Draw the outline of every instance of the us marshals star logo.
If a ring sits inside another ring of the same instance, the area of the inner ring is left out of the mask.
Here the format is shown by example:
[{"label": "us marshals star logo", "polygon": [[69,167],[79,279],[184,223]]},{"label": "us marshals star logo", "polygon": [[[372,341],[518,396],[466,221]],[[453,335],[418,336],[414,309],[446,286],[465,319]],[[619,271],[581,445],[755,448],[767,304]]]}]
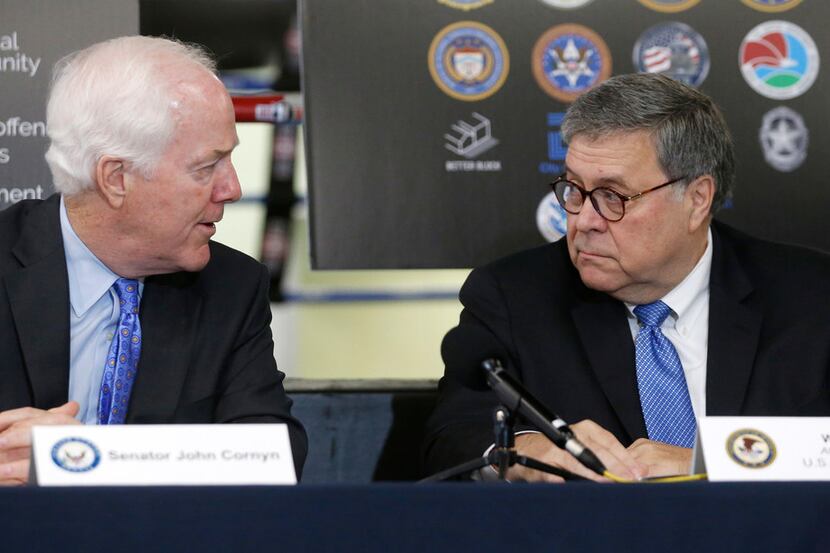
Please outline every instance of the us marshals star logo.
[{"label": "us marshals star logo", "polygon": [[759,134],[759,138],[766,162],[777,170],[783,172],[791,172],[800,167],[806,158],[809,138],[809,133],[802,116],[787,106],[781,106],[771,110],[764,115]]},{"label": "us marshals star logo", "polygon": [[574,24],[564,24],[550,28],[537,40],[532,53],[532,64],[533,74],[540,88],[552,97],[562,102],[572,102],[581,94],[610,77],[612,64],[610,50],[599,35],[585,26]]}]

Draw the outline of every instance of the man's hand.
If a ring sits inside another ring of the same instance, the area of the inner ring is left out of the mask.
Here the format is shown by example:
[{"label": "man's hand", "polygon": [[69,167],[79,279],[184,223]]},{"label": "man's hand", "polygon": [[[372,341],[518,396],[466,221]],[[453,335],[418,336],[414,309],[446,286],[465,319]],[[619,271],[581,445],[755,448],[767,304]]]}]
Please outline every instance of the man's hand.
[{"label": "man's hand", "polygon": [[[618,476],[634,480],[644,477],[647,473],[647,466],[640,462],[609,432],[590,420],[585,420],[570,426],[581,443],[594,452],[610,472]],[[586,468],[570,454],[558,448],[543,435],[535,433],[517,435],[515,441],[518,453],[596,481],[608,481],[606,479]],[[513,480],[563,482],[563,478],[516,465],[508,471],[508,479]]]},{"label": "man's hand", "polygon": [[639,462],[648,468],[647,477],[653,477],[668,476],[682,474],[688,474],[692,460],[692,450],[642,438],[635,441],[628,449],[629,453]]},{"label": "man's hand", "polygon": [[74,418],[79,410],[79,403],[71,401],[65,404],[47,411],[30,407],[26,407],[0,412],[0,485],[18,485],[28,482],[30,459],[31,433],[31,427],[38,425],[58,425],[81,424]]}]

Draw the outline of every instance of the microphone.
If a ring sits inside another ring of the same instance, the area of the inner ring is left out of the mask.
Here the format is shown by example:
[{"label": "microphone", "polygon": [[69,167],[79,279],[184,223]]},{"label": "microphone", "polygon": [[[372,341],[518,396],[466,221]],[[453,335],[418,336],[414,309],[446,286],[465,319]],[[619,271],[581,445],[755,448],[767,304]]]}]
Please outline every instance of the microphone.
[{"label": "microphone", "polygon": [[502,360],[507,360],[507,354],[494,336],[483,328],[471,325],[459,325],[449,331],[442,342],[441,353],[447,369],[447,375],[475,389],[487,389],[482,387],[481,370],[485,372],[487,384],[511,412],[519,413],[556,445],[567,451],[586,467],[600,475],[605,475],[606,468],[596,455],[578,440],[566,422],[557,415],[551,412],[517,381],[502,365]]}]

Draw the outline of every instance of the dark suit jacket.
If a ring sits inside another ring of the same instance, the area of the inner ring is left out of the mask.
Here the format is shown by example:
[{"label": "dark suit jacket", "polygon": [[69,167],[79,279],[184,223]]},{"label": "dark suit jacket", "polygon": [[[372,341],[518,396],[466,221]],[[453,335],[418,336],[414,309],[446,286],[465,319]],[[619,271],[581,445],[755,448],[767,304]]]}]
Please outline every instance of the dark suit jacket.
[{"label": "dark suit jacket", "polygon": [[[139,312],[144,341],[126,422],[140,424],[169,423],[284,422],[288,425],[298,476],[306,456],[307,442],[303,426],[289,414],[291,404],[282,387],[283,374],[278,371],[274,360],[267,295],[267,270],[247,256],[217,243],[211,243],[211,260],[202,272],[161,275],[146,278]],[[25,201],[0,212],[0,411],[26,406],[48,409],[66,402],[68,393],[70,337],[68,277],[59,220],[59,196],[43,201]]]},{"label": "dark suit jacket", "polygon": [[[647,435],[636,380],[634,346],[623,303],[584,286],[571,262],[564,239],[556,243],[525,251],[472,271],[461,290],[461,325],[481,325],[494,334],[509,354],[508,367],[539,400],[570,423],[590,418],[614,434],[624,446]],[[718,222],[712,224],[713,238],[706,387],[706,415],[830,415],[828,372],[830,365],[830,256],[815,251],[756,240]],[[425,449],[427,470],[431,473],[479,455],[493,442],[491,412],[498,401],[490,391],[477,391],[460,384],[448,368],[441,382],[438,405],[428,423]]]}]

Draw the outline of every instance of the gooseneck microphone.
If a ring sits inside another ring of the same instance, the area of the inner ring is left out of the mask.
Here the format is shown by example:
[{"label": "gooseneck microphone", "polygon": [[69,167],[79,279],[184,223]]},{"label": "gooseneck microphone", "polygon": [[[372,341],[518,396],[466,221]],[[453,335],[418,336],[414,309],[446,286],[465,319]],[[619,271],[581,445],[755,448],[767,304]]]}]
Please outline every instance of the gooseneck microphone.
[{"label": "gooseneck microphone", "polygon": [[595,454],[578,440],[566,422],[557,415],[551,412],[528,391],[503,367],[502,362],[508,358],[504,349],[490,332],[480,327],[471,325],[461,325],[452,329],[445,337],[441,346],[441,353],[447,369],[447,375],[473,388],[482,388],[481,370],[485,373],[487,385],[494,391],[501,402],[512,412],[520,414],[557,446],[567,451],[586,467],[600,475],[607,473],[605,467]]}]

